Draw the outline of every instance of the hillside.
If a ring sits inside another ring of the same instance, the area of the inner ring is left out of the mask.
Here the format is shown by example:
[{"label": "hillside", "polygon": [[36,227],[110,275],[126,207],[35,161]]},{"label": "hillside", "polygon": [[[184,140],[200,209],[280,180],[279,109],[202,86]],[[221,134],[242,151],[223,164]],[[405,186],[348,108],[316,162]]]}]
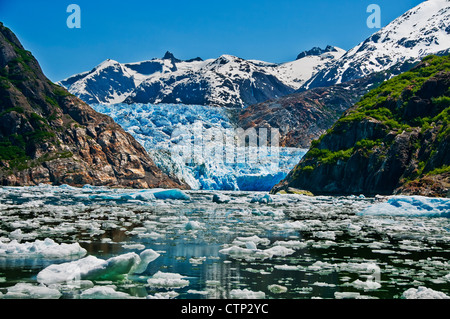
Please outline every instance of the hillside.
[{"label": "hillside", "polygon": [[450,183],[450,88],[450,56],[429,56],[411,70],[389,80],[367,94],[341,117],[328,132],[319,139],[313,142],[310,150],[290,174],[271,191],[275,193],[290,187],[310,191],[315,194],[363,194],[368,195],[385,194],[417,194],[431,196],[448,196]]},{"label": "hillside", "polygon": [[0,185],[36,185],[40,183],[65,184],[80,186],[85,184],[121,187],[137,187],[141,188],[156,187],[173,188],[186,186],[168,177],[158,169],[142,146],[109,117],[96,112],[86,104],[61,87],[54,84],[45,77],[38,63],[31,53],[25,50],[13,32],[0,24]]}]

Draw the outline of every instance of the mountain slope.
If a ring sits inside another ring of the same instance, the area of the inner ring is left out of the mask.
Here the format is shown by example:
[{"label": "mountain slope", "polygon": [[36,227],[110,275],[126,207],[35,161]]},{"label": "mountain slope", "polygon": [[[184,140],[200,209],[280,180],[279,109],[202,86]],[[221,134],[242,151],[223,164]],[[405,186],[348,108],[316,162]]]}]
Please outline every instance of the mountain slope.
[{"label": "mountain slope", "polygon": [[448,52],[450,45],[450,2],[446,0],[428,0],[413,8],[367,39],[349,51],[330,67],[322,70],[315,75],[302,88],[306,90],[311,88],[327,86],[363,77],[374,72],[385,70],[396,64],[410,60],[414,61],[430,54],[443,53]]},{"label": "mountain slope", "polygon": [[203,60],[199,58],[183,61],[176,58],[168,51],[162,59],[123,64],[113,60],[107,60],[90,71],[75,75],[59,82],[72,93],[88,103],[97,103],[112,104],[125,102],[129,104],[136,103],[172,103],[220,106],[240,108],[274,98],[280,97],[293,92],[314,74],[344,54],[343,50],[329,46],[324,50],[312,50],[304,53],[298,60],[282,64],[276,64],[254,60],[246,60],[230,55],[223,55],[216,59]]},{"label": "mountain slope", "polygon": [[171,179],[158,169],[142,146],[109,117],[96,112],[83,102],[46,78],[37,62],[30,52],[26,51],[14,34],[0,22],[0,185],[35,185],[41,183],[66,184],[81,186],[85,184],[114,186],[119,187],[186,187]]},{"label": "mountain slope", "polygon": [[276,186],[271,192],[286,190],[290,187],[303,189],[318,194],[364,194],[368,195],[397,193],[406,194],[417,194],[431,196],[449,196],[450,176],[450,56],[439,57],[430,56],[412,70],[385,82],[378,88],[372,91],[339,119],[329,132],[313,143],[310,150],[286,179]]},{"label": "mountain slope", "polygon": [[391,77],[391,72],[379,72],[363,78],[323,88],[315,88],[307,91],[294,93],[286,96],[250,106],[240,111],[237,117],[237,126],[246,129],[251,127],[260,128],[278,128],[280,131],[280,142],[282,146],[291,147],[309,148],[312,141],[318,138],[328,130],[340,117],[344,112],[353,105],[365,94],[385,80]]}]

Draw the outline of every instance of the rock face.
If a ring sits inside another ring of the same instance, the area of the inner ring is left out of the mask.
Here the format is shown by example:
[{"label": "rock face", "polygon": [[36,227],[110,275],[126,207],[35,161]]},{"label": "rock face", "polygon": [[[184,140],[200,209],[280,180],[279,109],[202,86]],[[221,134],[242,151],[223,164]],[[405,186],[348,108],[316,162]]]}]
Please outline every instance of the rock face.
[{"label": "rock face", "polygon": [[417,61],[430,54],[448,54],[450,46],[450,6],[448,0],[429,0],[422,3],[407,12],[373,35],[350,50],[330,67],[322,69],[303,85],[304,89],[327,86],[363,77],[374,72],[378,72],[390,68],[396,64],[404,62],[411,59]]},{"label": "rock face", "polygon": [[[323,88],[317,88],[306,91],[294,93],[286,96],[250,106],[239,113],[237,117],[237,125],[245,129],[253,127],[257,128],[275,128],[280,130],[280,142],[281,146],[288,147],[309,148],[312,141],[318,138],[326,132],[340,117],[344,112],[353,105],[365,94],[391,76],[392,72],[379,72],[363,78]],[[394,72],[398,70],[391,70]]]},{"label": "rock face", "polygon": [[329,131],[318,140],[314,141],[310,150],[290,174],[271,191],[274,193],[291,188],[307,190],[315,194],[337,194],[346,195],[351,194],[382,195],[401,194],[435,196],[449,196],[450,181],[450,57],[429,56],[410,71],[385,82],[379,87],[366,94],[364,98],[342,116]]},{"label": "rock face", "polygon": [[53,83],[44,76],[38,63],[30,52],[26,51],[14,34],[0,22],[0,185],[35,185],[41,183],[64,184],[79,186],[86,184],[119,187],[147,188],[151,187],[174,188],[186,188],[186,185],[170,178],[159,170],[142,146],[109,117],[96,112],[79,99]]}]

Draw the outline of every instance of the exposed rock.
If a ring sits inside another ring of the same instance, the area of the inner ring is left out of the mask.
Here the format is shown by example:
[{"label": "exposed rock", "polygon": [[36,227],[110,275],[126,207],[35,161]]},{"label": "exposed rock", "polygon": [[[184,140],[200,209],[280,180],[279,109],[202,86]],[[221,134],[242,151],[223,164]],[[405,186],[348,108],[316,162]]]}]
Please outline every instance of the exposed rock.
[{"label": "exposed rock", "polygon": [[45,77],[38,63],[30,52],[26,51],[11,31],[0,23],[0,123],[0,185],[35,185],[40,183],[65,184],[80,186],[86,184],[119,187],[128,187],[147,188],[151,187],[174,188],[188,188],[185,184],[170,178],[159,170],[142,146],[109,117],[96,112],[86,104],[60,87],[54,84]]},{"label": "exposed rock", "polygon": [[372,88],[377,86],[383,81],[391,76],[391,72],[380,72],[364,78],[324,88],[318,88],[292,94],[280,98],[253,105],[239,112],[236,119],[237,126],[246,129],[253,127],[257,129],[262,128],[275,129],[279,129],[280,133],[280,142],[281,146],[288,147],[309,148],[312,141],[318,138],[326,132],[339,118],[342,114],[362,97],[366,93]]},{"label": "exposed rock", "polygon": [[450,56],[439,57],[433,56],[427,58],[412,70],[383,83],[380,87],[370,92],[352,108],[345,113],[329,132],[313,143],[311,149],[293,171],[281,183],[274,187],[273,193],[292,187],[310,191],[316,195],[325,194],[384,195],[399,194],[437,196],[448,196],[450,184],[450,97]]}]

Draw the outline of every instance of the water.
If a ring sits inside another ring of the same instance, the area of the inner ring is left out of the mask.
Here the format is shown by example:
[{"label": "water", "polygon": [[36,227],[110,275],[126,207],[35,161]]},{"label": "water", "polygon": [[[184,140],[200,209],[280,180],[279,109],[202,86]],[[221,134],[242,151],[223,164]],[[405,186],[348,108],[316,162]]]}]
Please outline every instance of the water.
[{"label": "water", "polygon": [[[130,298],[168,297],[182,299],[258,297],[282,299],[339,298],[400,298],[407,289],[422,286],[450,295],[450,266],[448,262],[450,249],[450,223],[447,217],[411,217],[399,214],[387,215],[359,214],[383,199],[350,197],[309,197],[298,195],[280,195],[268,197],[267,193],[191,191],[185,192],[191,199],[139,200],[114,195],[134,192],[128,190],[87,187],[83,189],[43,186],[0,189],[0,240],[4,245],[16,239],[22,244],[50,238],[57,243],[78,244],[87,251],[85,256],[61,256],[57,258],[34,256],[27,252],[19,256],[0,251],[0,298],[16,297],[10,291],[17,283],[28,283],[30,287],[38,287],[37,273],[54,264],[61,264],[91,256],[106,260],[132,252],[139,253],[146,249],[152,249],[161,255],[140,274],[125,274],[112,279],[96,278],[76,284],[63,282],[46,286],[59,292],[58,298],[82,298],[87,290],[100,287]],[[159,272],[181,275],[178,281],[166,280],[166,286],[151,284],[153,276]],[[214,193],[229,197],[229,203],[212,203]],[[272,202],[257,201],[264,196]]]}]

